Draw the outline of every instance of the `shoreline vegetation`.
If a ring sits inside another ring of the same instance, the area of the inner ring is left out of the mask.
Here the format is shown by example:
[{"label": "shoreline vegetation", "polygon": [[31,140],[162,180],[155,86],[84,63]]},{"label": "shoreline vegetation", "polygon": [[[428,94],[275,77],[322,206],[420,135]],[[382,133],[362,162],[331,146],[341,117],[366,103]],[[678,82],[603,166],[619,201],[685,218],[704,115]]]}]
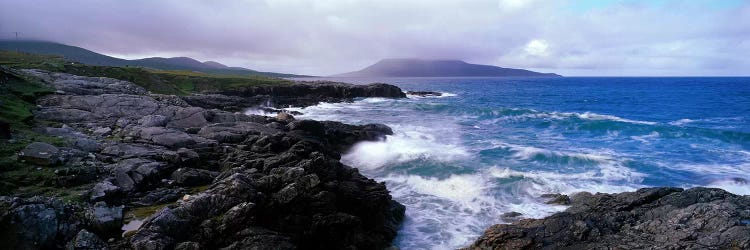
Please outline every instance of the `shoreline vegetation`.
[{"label": "shoreline vegetation", "polygon": [[[380,140],[394,131],[382,124],[352,125],[328,121],[301,120],[277,108],[308,106],[323,102],[346,102],[358,97],[406,98],[406,94],[398,87],[386,84],[356,85],[332,82],[301,82],[262,76],[227,76],[184,71],[170,71],[131,67],[93,66],[68,61],[61,57],[0,51],[0,198],[0,242],[13,249],[215,249],[389,249],[404,218],[405,207],[393,199],[385,185],[362,175],[357,169],[340,163],[341,155],[357,142]],[[646,248],[750,248],[750,198],[715,189],[650,188],[619,194],[597,194],[551,195],[551,202],[570,206],[566,211],[541,219],[524,219],[513,223],[492,226],[467,249]],[[279,113],[275,117],[241,114],[242,109],[260,107]],[[438,95],[434,92],[414,92],[410,95]]]}]

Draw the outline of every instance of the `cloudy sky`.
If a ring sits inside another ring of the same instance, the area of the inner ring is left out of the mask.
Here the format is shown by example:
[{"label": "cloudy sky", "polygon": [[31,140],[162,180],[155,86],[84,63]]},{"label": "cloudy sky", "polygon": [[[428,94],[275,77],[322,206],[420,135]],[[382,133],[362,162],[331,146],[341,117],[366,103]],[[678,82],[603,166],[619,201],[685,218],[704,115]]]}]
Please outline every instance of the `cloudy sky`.
[{"label": "cloudy sky", "polygon": [[0,38],[11,38],[14,31],[20,32],[21,38],[50,40],[83,47],[100,53],[127,58],[158,56],[185,56],[266,71],[319,75],[326,75],[356,70],[384,58],[414,58],[459,59],[474,63],[529,69],[566,75],[750,75],[750,0],[470,0],[466,1],[440,0],[328,0],[314,1],[292,0],[198,1],[175,0],[171,1],[131,0],[114,1],[76,0],[2,0],[0,4]]}]

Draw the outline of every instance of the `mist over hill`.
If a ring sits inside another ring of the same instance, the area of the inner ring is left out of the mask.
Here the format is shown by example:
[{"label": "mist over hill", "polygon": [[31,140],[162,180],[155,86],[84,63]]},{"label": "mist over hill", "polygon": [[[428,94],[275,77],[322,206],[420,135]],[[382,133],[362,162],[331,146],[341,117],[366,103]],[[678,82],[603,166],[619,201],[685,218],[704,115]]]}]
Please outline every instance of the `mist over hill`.
[{"label": "mist over hill", "polygon": [[489,65],[472,64],[458,60],[436,60],[414,59],[385,59],[376,63],[361,70],[337,75],[334,77],[457,77],[461,76],[486,77],[559,77],[561,76],[553,73],[542,73],[521,69],[505,68]]}]

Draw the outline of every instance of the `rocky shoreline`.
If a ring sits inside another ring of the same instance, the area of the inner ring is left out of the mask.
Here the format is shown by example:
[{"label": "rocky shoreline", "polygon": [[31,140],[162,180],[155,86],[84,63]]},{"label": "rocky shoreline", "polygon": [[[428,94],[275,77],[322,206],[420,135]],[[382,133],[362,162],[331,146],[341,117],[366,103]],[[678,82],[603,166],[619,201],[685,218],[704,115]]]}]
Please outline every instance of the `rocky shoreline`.
[{"label": "rocky shoreline", "polygon": [[491,227],[467,249],[750,249],[750,196],[735,195],[720,189],[704,188],[680,189],[682,188],[646,188],[631,192],[612,194],[593,194],[585,192],[576,194],[570,197],[570,206],[567,210],[542,219],[526,219],[510,224],[499,224]]},{"label": "rocky shoreline", "polygon": [[[84,77],[38,70],[21,70],[16,73],[41,80],[55,89],[55,93],[38,98],[34,118],[37,132],[65,139],[65,146],[60,147],[41,142],[31,143],[19,153],[19,161],[38,166],[39,170],[54,169],[54,175],[44,184],[64,189],[78,186],[74,203],[55,197],[0,197],[0,240],[10,249],[100,249],[206,249],[293,249],[302,248],[325,249],[380,249],[389,247],[404,216],[404,207],[392,199],[385,185],[361,175],[356,169],[339,163],[340,154],[358,141],[379,140],[393,131],[382,123],[357,126],[325,121],[299,120],[285,113],[270,117],[228,112],[216,108],[228,106],[230,110],[257,104],[270,96],[276,97],[273,102],[294,105],[310,103],[320,96],[331,96],[317,101],[343,101],[356,97],[404,97],[397,87],[383,84],[362,86],[333,83],[305,83],[280,87],[260,87],[232,96],[216,94],[183,97],[153,94],[130,82],[98,77]],[[150,211],[138,229],[123,234],[121,228],[128,213]]]},{"label": "rocky shoreline", "polygon": [[[36,79],[53,89],[53,93],[36,98],[32,124],[34,132],[61,140],[61,146],[42,141],[30,143],[17,152],[17,162],[34,167],[14,179],[18,193],[0,197],[0,240],[4,248],[18,249],[389,249],[404,217],[404,206],[393,200],[385,185],[360,174],[358,170],[340,163],[341,155],[357,142],[380,140],[394,131],[382,124],[352,125],[328,121],[299,120],[278,108],[311,105],[321,102],[346,102],[358,97],[402,98],[407,96],[397,87],[388,84],[356,85],[328,82],[303,82],[292,84],[253,86],[241,89],[182,96],[154,94],[131,82],[101,77],[88,77],[37,70],[12,70],[5,78],[15,75]],[[492,226],[467,249],[750,249],[750,196],[735,195],[719,189],[646,188],[633,192],[614,194],[579,193],[571,196],[551,194],[542,197],[551,203],[569,206],[567,210],[542,219],[520,219],[521,213],[506,213],[502,219],[511,223]],[[279,114],[273,117],[237,113],[250,106]],[[435,96],[441,93],[421,91],[408,94],[422,96]],[[53,195],[36,195],[33,189],[41,187]],[[4,135],[10,129],[2,129],[4,142],[13,140]]]}]

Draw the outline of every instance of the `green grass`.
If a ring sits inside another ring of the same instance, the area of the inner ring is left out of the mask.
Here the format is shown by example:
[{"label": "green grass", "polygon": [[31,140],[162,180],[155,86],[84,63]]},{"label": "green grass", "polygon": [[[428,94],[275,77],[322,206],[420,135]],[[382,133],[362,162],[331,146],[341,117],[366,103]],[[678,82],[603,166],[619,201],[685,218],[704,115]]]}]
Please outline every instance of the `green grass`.
[{"label": "green grass", "polygon": [[0,51],[0,65],[13,68],[30,68],[95,77],[106,77],[129,81],[141,86],[154,93],[163,94],[186,95],[194,93],[223,91],[230,90],[238,90],[249,87],[263,85],[288,84],[292,81],[278,78],[263,76],[245,76],[213,74],[181,70],[160,70],[136,67],[93,66],[67,61],[63,57],[32,54],[10,51]]}]

